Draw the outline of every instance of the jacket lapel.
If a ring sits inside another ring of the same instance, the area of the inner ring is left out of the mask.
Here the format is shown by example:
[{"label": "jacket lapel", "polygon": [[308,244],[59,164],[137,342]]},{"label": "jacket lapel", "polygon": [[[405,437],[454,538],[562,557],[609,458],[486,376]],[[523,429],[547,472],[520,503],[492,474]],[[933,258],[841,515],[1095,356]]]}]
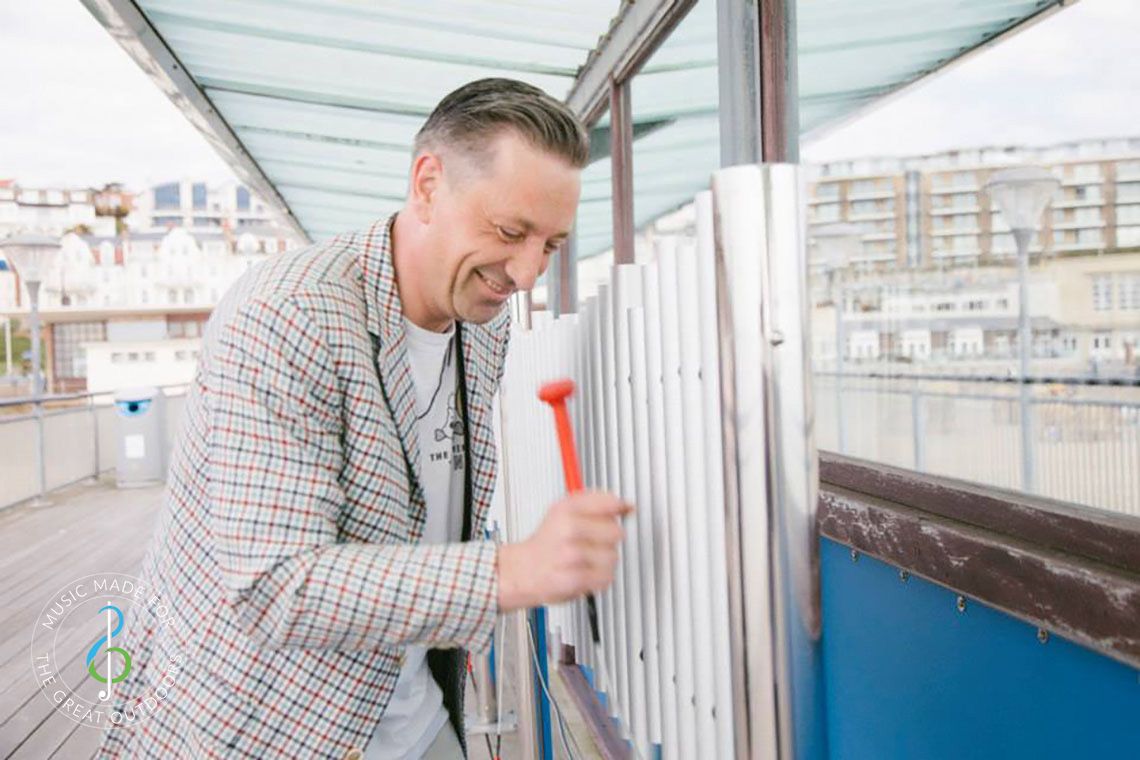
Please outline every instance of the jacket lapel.
[{"label": "jacket lapel", "polygon": [[472,516],[473,540],[480,540],[488,507],[490,503],[495,482],[496,456],[490,415],[493,390],[489,387],[487,379],[495,377],[494,362],[494,341],[489,334],[487,325],[465,325],[462,333],[464,361],[469,399],[469,416],[472,468],[473,512]]},{"label": "jacket lapel", "polygon": [[394,419],[409,475],[411,502],[408,509],[411,526],[408,540],[418,543],[424,527],[426,507],[422,483],[421,455],[415,416],[415,395],[400,300],[397,289],[391,247],[391,225],[394,220],[394,215],[373,225],[364,236],[359,258],[364,276],[367,327],[372,336],[376,367],[385,399]]}]

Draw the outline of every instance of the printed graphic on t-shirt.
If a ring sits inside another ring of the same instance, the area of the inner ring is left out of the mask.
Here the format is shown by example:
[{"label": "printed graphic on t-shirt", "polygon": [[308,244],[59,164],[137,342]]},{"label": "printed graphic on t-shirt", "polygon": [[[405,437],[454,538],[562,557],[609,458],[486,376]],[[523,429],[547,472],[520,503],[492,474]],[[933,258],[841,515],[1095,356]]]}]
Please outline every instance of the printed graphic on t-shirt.
[{"label": "printed graphic on t-shirt", "polygon": [[443,426],[435,428],[431,450],[428,457],[431,462],[450,461],[452,470],[460,470],[463,466],[463,427],[462,420],[458,407],[458,397],[457,393],[451,393],[448,398],[447,409],[447,417]]}]

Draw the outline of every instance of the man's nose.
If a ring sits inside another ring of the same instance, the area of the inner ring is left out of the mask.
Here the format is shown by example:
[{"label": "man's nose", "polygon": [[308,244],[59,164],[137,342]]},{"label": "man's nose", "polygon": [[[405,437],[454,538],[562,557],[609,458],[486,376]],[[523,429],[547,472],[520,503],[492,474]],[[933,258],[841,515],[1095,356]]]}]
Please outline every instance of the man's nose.
[{"label": "man's nose", "polygon": [[519,252],[509,260],[506,266],[506,272],[513,282],[516,288],[524,291],[532,289],[537,279],[541,274],[545,266],[546,259],[544,244],[540,239],[532,243],[528,241],[523,250]]}]

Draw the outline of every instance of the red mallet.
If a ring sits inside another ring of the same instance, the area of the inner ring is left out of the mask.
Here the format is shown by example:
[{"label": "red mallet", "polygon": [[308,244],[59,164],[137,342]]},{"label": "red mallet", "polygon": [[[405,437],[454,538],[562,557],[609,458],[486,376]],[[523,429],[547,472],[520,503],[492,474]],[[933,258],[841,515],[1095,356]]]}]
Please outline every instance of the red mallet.
[{"label": "red mallet", "polygon": [[[555,421],[559,441],[565,481],[568,492],[573,493],[583,490],[583,484],[573,436],[573,431],[567,410],[566,399],[574,393],[575,385],[571,379],[563,379],[543,384],[538,393],[539,398],[550,405],[554,413]],[[586,598],[588,616],[592,638],[596,648],[598,673],[598,687],[600,691],[605,691],[608,682],[604,668],[604,654],[601,646],[595,594],[588,594]]]}]

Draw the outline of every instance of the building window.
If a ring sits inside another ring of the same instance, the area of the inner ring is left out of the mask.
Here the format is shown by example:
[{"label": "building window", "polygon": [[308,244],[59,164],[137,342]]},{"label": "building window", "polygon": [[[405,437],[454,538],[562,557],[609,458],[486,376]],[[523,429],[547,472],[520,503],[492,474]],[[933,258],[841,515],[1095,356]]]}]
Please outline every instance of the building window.
[{"label": "building window", "polygon": [[948,312],[954,310],[954,304],[951,302],[940,302],[935,304],[934,311],[939,312]]},{"label": "building window", "polygon": [[250,194],[248,189],[243,186],[238,186],[236,190],[236,206],[238,211],[248,211],[250,208]]},{"label": "building window", "polygon": [[840,209],[839,204],[835,203],[816,205],[813,209],[813,221],[818,222],[837,222],[840,218]]},{"label": "building window", "polygon": [[176,361],[185,361],[187,358],[187,352],[183,350],[175,351],[175,357]]},{"label": "building window", "polygon": [[839,185],[835,182],[816,185],[814,195],[815,198],[820,199],[834,200],[839,198]]},{"label": "building window", "polygon": [[155,362],[156,358],[155,352],[149,351],[144,353],[144,361],[149,362]]},{"label": "building window", "polygon": [[1116,201],[1140,201],[1140,182],[1118,182],[1116,186]]},{"label": "building window", "polygon": [[154,207],[158,210],[181,209],[180,186],[178,183],[168,183],[154,188]]},{"label": "building window", "polygon": [[207,207],[207,189],[205,183],[194,183],[192,186],[192,202],[194,210],[205,210]]},{"label": "building window", "polygon": [[1113,308],[1112,280],[1111,275],[1099,275],[1093,277],[1092,284],[1092,290],[1093,308],[1097,311],[1107,311]]},{"label": "building window", "polygon": [[123,362],[124,355],[120,352],[111,352],[111,362],[114,364],[118,364]]},{"label": "building window", "polygon": [[1135,247],[1140,246],[1140,226],[1135,226],[1131,227],[1117,227],[1117,247]]},{"label": "building window", "polygon": [[1069,199],[1079,201],[1102,201],[1101,187],[1097,184],[1092,186],[1078,186],[1073,188],[1073,192]]},{"label": "building window", "polygon": [[1135,311],[1140,310],[1140,273],[1131,273],[1118,276],[1119,291],[1118,289],[1119,303],[1119,309],[1124,310]]},{"label": "building window", "polygon": [[1071,170],[1068,176],[1074,179],[1084,181],[1098,181],[1102,179],[1100,164],[1079,164],[1081,165],[1070,166]]},{"label": "building window", "polygon": [[183,289],[183,301],[185,304],[189,304],[193,303],[194,299],[194,291],[191,289]]},{"label": "building window", "polygon": [[54,370],[57,378],[86,378],[86,355],[82,345],[91,342],[101,342],[106,340],[105,322],[75,322],[57,324],[52,326]]},{"label": "building window", "polygon": [[128,352],[127,357],[129,362],[138,362],[139,358],[139,354],[136,352]]},{"label": "building window", "polygon": [[168,303],[173,304],[178,304],[178,291],[171,288],[168,292]]},{"label": "building window", "polygon": [[970,300],[967,305],[968,310],[973,311],[979,311],[985,309],[985,302],[981,300]]}]

